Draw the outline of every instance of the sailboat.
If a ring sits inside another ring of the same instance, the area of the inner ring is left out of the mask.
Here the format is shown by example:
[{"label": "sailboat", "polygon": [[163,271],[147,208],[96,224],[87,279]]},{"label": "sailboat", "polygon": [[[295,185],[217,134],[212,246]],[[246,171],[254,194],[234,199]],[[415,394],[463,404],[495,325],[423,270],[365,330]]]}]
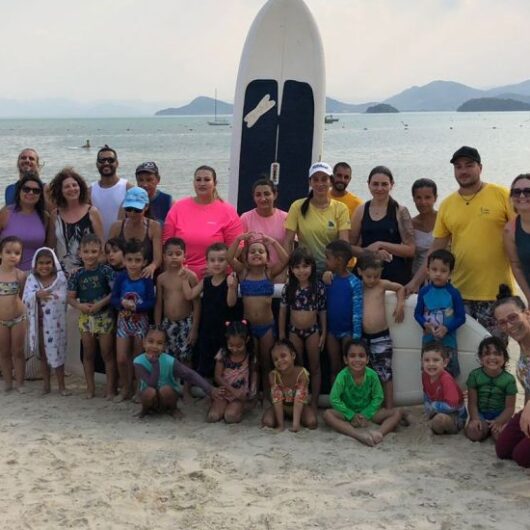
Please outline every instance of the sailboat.
[{"label": "sailboat", "polygon": [[208,124],[212,126],[226,126],[230,125],[229,121],[224,118],[218,118],[217,115],[217,90],[215,90],[214,105],[214,120],[212,121],[208,121]]}]

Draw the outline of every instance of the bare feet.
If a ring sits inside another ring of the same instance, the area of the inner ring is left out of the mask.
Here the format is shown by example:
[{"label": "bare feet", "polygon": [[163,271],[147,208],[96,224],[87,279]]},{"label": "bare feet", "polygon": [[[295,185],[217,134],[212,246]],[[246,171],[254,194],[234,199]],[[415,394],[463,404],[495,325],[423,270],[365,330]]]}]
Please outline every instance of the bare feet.
[{"label": "bare feet", "polygon": [[366,432],[361,432],[357,433],[356,439],[361,442],[368,446],[372,447],[375,446],[375,442],[373,438],[371,433],[364,431]]},{"label": "bare feet", "polygon": [[293,432],[296,433],[300,431],[300,426],[296,426],[295,428],[294,424],[289,430],[291,431],[289,432]]},{"label": "bare feet", "polygon": [[60,395],[64,397],[70,396],[73,394],[70,391],[65,388],[59,391]]},{"label": "bare feet", "polygon": [[176,408],[172,411],[170,411],[170,415],[176,420],[180,420],[184,418],[184,415],[182,411],[181,411],[177,408]]},{"label": "bare feet", "polygon": [[122,394],[119,394],[113,398],[113,402],[116,403],[120,403],[124,401],[129,399],[129,397]]},{"label": "bare feet", "polygon": [[116,399],[116,394],[112,393],[113,394],[107,394],[105,397],[106,400],[109,401],[114,401],[115,397]]},{"label": "bare feet", "polygon": [[18,386],[16,389],[19,394],[24,394],[26,393],[26,389],[25,386],[21,385],[22,386]]},{"label": "bare feet", "polygon": [[376,445],[382,442],[384,437],[384,436],[381,432],[377,430],[378,431],[370,431],[369,433],[374,443],[374,445]]},{"label": "bare feet", "polygon": [[85,399],[89,400],[94,398],[95,396],[95,392],[87,392],[87,395],[86,393]]}]

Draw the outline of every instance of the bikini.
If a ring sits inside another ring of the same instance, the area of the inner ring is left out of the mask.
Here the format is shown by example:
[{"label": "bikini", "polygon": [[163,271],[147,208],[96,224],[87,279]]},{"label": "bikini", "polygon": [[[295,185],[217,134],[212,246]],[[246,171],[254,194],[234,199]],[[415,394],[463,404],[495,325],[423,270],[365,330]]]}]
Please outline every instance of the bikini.
[{"label": "bikini", "polygon": [[[20,290],[20,285],[18,281],[0,282],[0,296],[15,296],[19,294]],[[26,314],[22,312],[22,314],[12,319],[4,320],[0,320],[0,327],[4,327],[9,329],[26,320]]]},{"label": "bikini", "polygon": [[[272,297],[274,292],[274,285],[271,279],[267,278],[267,277],[259,280],[251,280],[246,278],[240,282],[240,292],[242,297],[253,297],[257,296],[264,297]],[[271,329],[274,336],[275,328],[275,323],[274,320],[272,322],[265,324],[250,325],[251,334],[258,339],[264,337]]]}]

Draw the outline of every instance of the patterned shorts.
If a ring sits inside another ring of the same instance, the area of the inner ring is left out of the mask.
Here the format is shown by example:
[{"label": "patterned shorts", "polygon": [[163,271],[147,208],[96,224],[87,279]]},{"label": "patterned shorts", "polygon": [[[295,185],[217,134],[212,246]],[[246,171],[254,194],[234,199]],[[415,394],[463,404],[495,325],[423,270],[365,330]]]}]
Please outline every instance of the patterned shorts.
[{"label": "patterned shorts", "polygon": [[81,313],[78,320],[78,325],[80,333],[89,333],[96,336],[108,334],[114,332],[115,325],[114,312],[110,309],[106,309],[97,313],[89,314]]},{"label": "patterned shorts", "polygon": [[190,361],[192,357],[192,347],[188,342],[188,338],[192,328],[192,317],[190,316],[186,318],[178,321],[172,321],[166,318],[163,319],[162,324],[163,329],[166,331],[168,344],[168,352],[179,361],[184,362]]},{"label": "patterned shorts", "polygon": [[468,314],[476,320],[493,335],[501,339],[506,347],[508,343],[508,336],[498,329],[494,316],[493,307],[496,302],[494,301],[481,301],[463,300],[466,313]]},{"label": "patterned shorts", "polygon": [[367,342],[368,346],[369,359],[371,367],[375,370],[382,382],[387,382],[392,380],[392,361],[393,349],[392,340],[389,333],[389,329],[375,334],[363,334],[363,339]]},{"label": "patterned shorts", "polygon": [[128,311],[120,311],[118,314],[116,336],[121,338],[136,337],[144,338],[147,334],[149,327],[149,318],[147,313],[132,313]]}]

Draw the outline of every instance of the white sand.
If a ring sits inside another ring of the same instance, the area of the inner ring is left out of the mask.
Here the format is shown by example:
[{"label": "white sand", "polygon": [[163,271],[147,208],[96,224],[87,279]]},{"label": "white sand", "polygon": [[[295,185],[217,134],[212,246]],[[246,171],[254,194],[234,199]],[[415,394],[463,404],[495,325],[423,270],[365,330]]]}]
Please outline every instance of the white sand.
[{"label": "white sand", "polygon": [[381,445],[371,449],[331,431],[320,422],[319,430],[277,434],[258,429],[261,409],[248,414],[240,425],[205,424],[206,403],[202,401],[185,408],[186,418],[178,423],[167,416],[140,420],[132,416],[138,407],[131,404],[113,404],[99,398],[89,401],[83,399],[83,382],[70,376],[68,383],[75,395],[61,398],[56,393],[40,398],[41,382],[28,383],[28,395],[0,394],[0,528],[7,529],[69,528],[82,529],[273,529],[330,528],[448,529],[459,528],[490,529],[530,529],[530,473],[509,462],[498,461],[491,441],[473,445],[463,435],[434,437],[422,423],[421,407],[414,409],[415,424],[387,437]]}]

